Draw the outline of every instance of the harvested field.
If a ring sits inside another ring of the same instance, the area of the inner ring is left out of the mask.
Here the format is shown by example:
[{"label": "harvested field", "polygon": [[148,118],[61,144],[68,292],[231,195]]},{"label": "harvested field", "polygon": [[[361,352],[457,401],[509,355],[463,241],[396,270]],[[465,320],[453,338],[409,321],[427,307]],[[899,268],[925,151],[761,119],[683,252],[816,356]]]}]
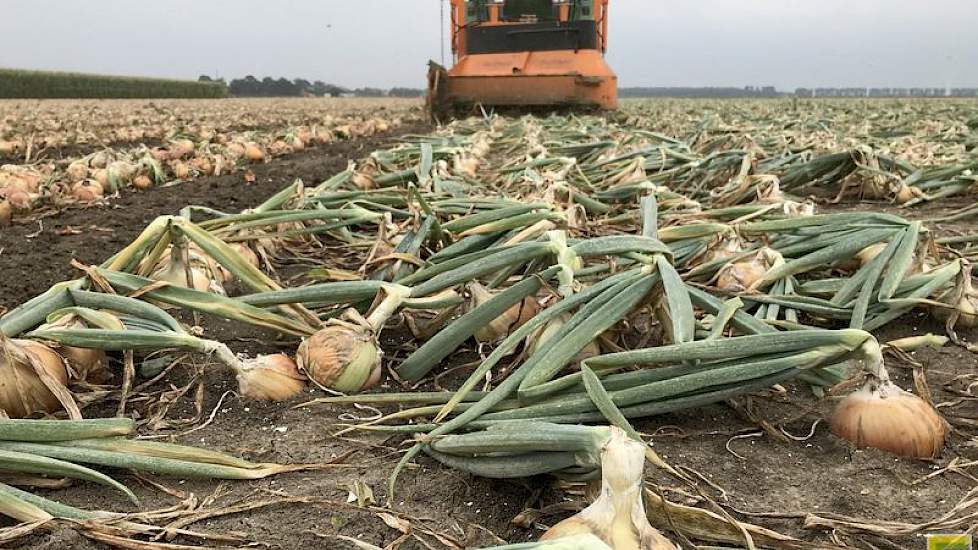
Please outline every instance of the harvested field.
[{"label": "harvested field", "polygon": [[[165,528],[155,541],[186,545],[414,549],[473,548],[529,541],[588,504],[581,478],[598,470],[587,459],[508,480],[478,476],[479,457],[501,449],[440,454],[427,447],[401,471],[389,502],[388,479],[416,436],[457,420],[484,394],[473,394],[436,422],[439,406],[466,382],[475,390],[509,391],[482,414],[448,433],[474,432],[519,417],[561,423],[609,424],[592,388],[581,382],[580,352],[593,344],[597,357],[587,359],[628,421],[678,476],[646,463],[647,495],[716,514],[654,513],[648,519],[668,538],[704,547],[747,548],[741,528],[758,548],[917,548],[925,533],[974,530],[978,442],[978,363],[969,343],[978,338],[968,287],[976,249],[974,160],[978,107],[958,101],[632,101],[616,116],[468,119],[437,129],[422,123],[417,103],[369,104],[223,101],[242,116],[233,125],[217,110],[198,114],[181,102],[165,103],[158,130],[120,141],[118,127],[52,128],[40,165],[17,165],[46,175],[30,204],[0,230],[0,311],[13,310],[58,282],[88,275],[90,290],[136,296],[144,304],[167,302],[166,288],[197,286],[187,278],[127,286],[109,272],[160,280],[167,249],[203,250],[226,269],[240,259],[209,242],[243,243],[259,260],[222,280],[215,264],[192,260],[184,267],[216,280],[238,310],[209,310],[171,299],[167,312],[189,328],[244,355],[288,353],[336,317],[354,326],[362,313],[383,357],[380,383],[336,390],[355,395],[445,392],[432,402],[375,403],[367,396],[299,406],[332,395],[312,383],[279,403],[251,400],[218,357],[176,348],[137,349],[133,387],[122,389],[124,352],[109,349],[111,378],[101,384],[73,379],[69,384],[85,418],[122,416],[135,420],[137,436],[222,451],[256,462],[319,466],[252,481],[201,480],[100,468],[133,489],[141,505],[130,505],[109,487],[76,480],[64,487],[30,489],[46,498],[92,511],[147,512],[139,521]],[[182,127],[196,151],[216,151],[200,131],[248,135],[268,148],[295,128],[373,126],[282,150],[257,162],[236,162],[230,172],[174,179],[169,167],[151,189],[120,188],[89,202],[64,197],[69,165],[106,145],[137,163],[154,149],[172,152]],[[947,441],[933,456],[910,458],[852,445],[831,433],[827,422],[837,404],[873,374],[866,346],[881,353],[893,383],[931,402],[948,425]],[[527,342],[517,334],[525,320],[504,319],[472,296],[540,283],[511,302],[534,297],[537,316],[633,269],[632,281],[581,318],[567,316],[550,346],[535,331]],[[24,532],[0,528],[0,539],[13,548],[97,548],[121,544],[104,528],[64,522]],[[775,350],[758,339],[716,357],[690,358],[698,342],[807,331],[822,338]],[[13,156],[26,153],[25,104],[0,103]],[[160,219],[202,206],[169,219],[140,254],[156,261],[105,263]],[[127,114],[148,122],[155,107],[129,102],[99,102],[75,110]],[[660,362],[621,354],[629,350],[675,348],[682,358]],[[953,337],[937,346],[875,346],[923,334]],[[380,305],[403,287],[415,291],[384,317]],[[541,365],[518,389],[505,383],[535,361]],[[626,393],[660,369],[666,384]],[[434,340],[442,356],[422,361],[415,352]],[[278,287],[319,293],[273,301]],[[428,404],[436,407],[379,422],[379,416]],[[467,330],[458,320],[474,311],[486,318]],[[577,409],[532,409],[574,398]],[[724,381],[691,381],[702,367]],[[33,102],[44,113],[66,108],[62,103]],[[753,280],[742,275],[746,262],[762,264]],[[852,261],[875,244],[878,260]],[[154,536],[126,531],[120,535],[145,543]],[[256,303],[269,317],[246,317]],[[0,318],[0,333],[12,327],[10,314]],[[495,355],[512,337],[513,354]],[[354,282],[356,297],[335,285]],[[56,331],[31,336],[57,342]],[[213,284],[191,296],[216,295]],[[496,261],[478,274],[464,269]],[[498,331],[485,339],[475,328]],[[731,371],[744,363],[758,371]],[[674,400],[702,399],[691,407]],[[457,339],[433,336],[455,330]]]}]

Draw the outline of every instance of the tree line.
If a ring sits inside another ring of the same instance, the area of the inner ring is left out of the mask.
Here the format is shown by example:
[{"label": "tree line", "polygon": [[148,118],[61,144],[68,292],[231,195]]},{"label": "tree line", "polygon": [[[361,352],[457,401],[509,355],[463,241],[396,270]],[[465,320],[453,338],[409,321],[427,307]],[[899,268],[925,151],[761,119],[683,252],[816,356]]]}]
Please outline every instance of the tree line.
[{"label": "tree line", "polygon": [[311,82],[302,78],[290,80],[283,77],[278,78],[266,77],[259,79],[252,75],[234,79],[227,83],[222,78],[214,79],[206,75],[201,75],[197,80],[201,82],[216,82],[225,84],[230,95],[237,97],[290,97],[313,96],[321,97],[325,96],[338,97],[346,96],[365,97],[420,97],[424,96],[424,90],[410,88],[396,87],[388,90],[372,87],[355,88],[351,89],[317,80]]}]

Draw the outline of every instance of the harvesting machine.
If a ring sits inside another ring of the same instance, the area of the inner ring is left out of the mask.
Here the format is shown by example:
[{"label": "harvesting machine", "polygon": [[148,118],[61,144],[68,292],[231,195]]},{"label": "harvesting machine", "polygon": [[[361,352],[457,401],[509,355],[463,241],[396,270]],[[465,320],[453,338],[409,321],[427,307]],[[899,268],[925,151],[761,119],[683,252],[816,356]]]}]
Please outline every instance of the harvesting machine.
[{"label": "harvesting machine", "polygon": [[492,107],[561,107],[611,109],[617,108],[617,78],[604,59],[608,38],[608,0],[450,0],[451,42],[455,63],[449,70],[431,61],[428,76],[427,110],[433,118],[441,118],[461,109],[470,109],[476,105]]}]

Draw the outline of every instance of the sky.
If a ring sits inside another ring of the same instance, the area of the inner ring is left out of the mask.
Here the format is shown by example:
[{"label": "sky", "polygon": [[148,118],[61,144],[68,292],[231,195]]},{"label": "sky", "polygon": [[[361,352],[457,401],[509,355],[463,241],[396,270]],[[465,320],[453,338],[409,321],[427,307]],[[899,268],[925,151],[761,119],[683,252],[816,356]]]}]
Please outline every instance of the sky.
[{"label": "sky", "polygon": [[[4,0],[0,25],[0,67],[11,67],[195,79],[200,73],[230,78],[252,75],[320,80],[348,87],[423,87],[427,59],[441,60],[441,0],[158,0],[150,2],[123,0]],[[814,86],[978,87],[978,0],[611,0],[609,61],[623,86],[724,86],[773,85],[782,90]]]}]

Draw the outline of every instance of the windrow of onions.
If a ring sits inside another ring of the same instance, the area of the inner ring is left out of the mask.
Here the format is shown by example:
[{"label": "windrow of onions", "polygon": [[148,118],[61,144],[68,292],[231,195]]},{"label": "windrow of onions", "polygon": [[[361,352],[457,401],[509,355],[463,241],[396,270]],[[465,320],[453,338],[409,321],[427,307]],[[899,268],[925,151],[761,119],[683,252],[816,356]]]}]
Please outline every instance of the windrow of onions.
[{"label": "windrow of onions", "polygon": [[[162,141],[161,145],[101,149],[85,156],[56,164],[52,163],[10,164],[0,169],[0,223],[14,214],[26,213],[44,204],[90,203],[129,187],[141,190],[174,181],[188,181],[200,177],[226,175],[245,165],[264,162],[271,159],[303,150],[307,147],[386,132],[402,123],[401,117],[385,118],[374,116],[329,118],[324,125],[298,126],[281,131],[253,130],[243,132],[230,129],[220,131],[208,126],[164,131],[163,126],[156,126],[153,131],[141,133],[137,139],[108,139],[108,143],[143,140],[150,137]],[[21,151],[18,143],[11,151]],[[58,147],[53,141],[48,147]],[[33,147],[43,147],[39,142]]]}]

